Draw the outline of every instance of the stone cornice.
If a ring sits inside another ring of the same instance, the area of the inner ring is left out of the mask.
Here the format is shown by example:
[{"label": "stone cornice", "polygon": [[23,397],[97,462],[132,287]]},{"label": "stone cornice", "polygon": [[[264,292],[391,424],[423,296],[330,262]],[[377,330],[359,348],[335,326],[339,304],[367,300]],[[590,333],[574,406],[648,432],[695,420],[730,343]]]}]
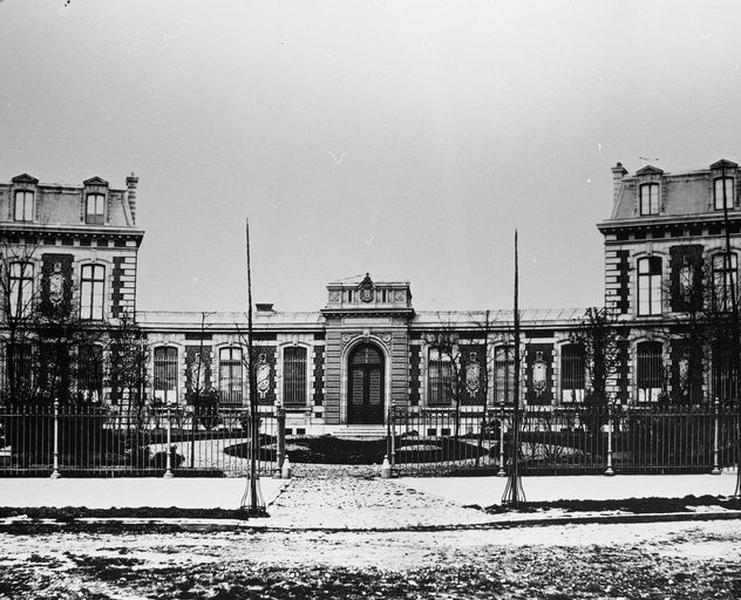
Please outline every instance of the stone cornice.
[{"label": "stone cornice", "polygon": [[[723,223],[723,211],[708,213],[699,213],[684,215],[661,215],[649,217],[638,217],[627,219],[618,219],[603,221],[596,225],[601,232],[625,229],[647,229],[655,227],[665,228],[668,226],[682,226],[712,223],[712,224]],[[741,210],[733,210],[728,212],[729,221],[741,221]]]}]

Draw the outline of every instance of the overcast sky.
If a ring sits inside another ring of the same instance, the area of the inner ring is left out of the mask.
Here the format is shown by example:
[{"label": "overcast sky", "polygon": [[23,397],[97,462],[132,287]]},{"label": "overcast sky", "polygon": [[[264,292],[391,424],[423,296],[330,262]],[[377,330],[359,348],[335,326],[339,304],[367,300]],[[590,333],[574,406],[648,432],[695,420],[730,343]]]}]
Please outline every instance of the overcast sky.
[{"label": "overcast sky", "polygon": [[523,307],[587,306],[602,303],[603,243],[594,223],[610,216],[612,165],[621,160],[632,173],[650,160],[668,172],[705,167],[723,156],[741,163],[741,42],[738,33],[740,2],[526,2],[365,0],[361,1],[119,0],[0,0],[0,180],[28,171],[43,182],[78,183],[96,174],[120,188],[132,169],[140,177],[138,224],[147,230],[139,260],[139,308],[181,310],[245,309],[244,217],[251,219],[255,298],[286,310],[315,310],[324,306],[326,282],[369,271],[375,279],[410,280],[417,309],[510,307],[513,228],[520,228]]}]

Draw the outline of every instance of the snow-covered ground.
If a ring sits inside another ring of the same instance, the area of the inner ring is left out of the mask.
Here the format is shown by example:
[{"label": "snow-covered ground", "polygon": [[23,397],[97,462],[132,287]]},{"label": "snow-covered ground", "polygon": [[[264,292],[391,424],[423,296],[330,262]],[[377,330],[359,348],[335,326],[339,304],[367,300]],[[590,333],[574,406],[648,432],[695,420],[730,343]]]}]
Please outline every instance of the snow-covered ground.
[{"label": "snow-covered ground", "polygon": [[[310,472],[289,481],[261,477],[261,489],[271,517],[250,523],[254,526],[301,528],[398,529],[420,526],[436,526],[476,525],[490,522],[535,517],[516,513],[493,515],[465,506],[477,504],[482,507],[500,503],[506,479],[494,477],[452,478],[407,478],[384,480],[374,474],[339,468]],[[19,507],[43,507],[132,508],[141,507],[216,508],[237,509],[247,482],[244,478],[176,478],[167,480],[159,478],[73,479],[20,478],[3,480],[0,489],[0,506]],[[691,495],[729,496],[735,489],[735,473],[717,475],[629,476],[560,476],[523,478],[523,485],[528,501],[550,501],[562,499],[600,500],[654,497],[676,498]],[[562,516],[564,511],[550,510],[547,515],[538,514],[537,518]]]},{"label": "snow-covered ground", "polygon": [[[132,478],[88,479],[8,478],[0,481],[0,506],[13,507],[62,507],[69,506],[93,508],[165,507],[192,508],[215,508],[238,509],[246,483],[246,478]],[[260,478],[262,495],[268,502],[276,496],[284,482],[278,479]]]},{"label": "snow-covered ground", "polygon": [[79,600],[165,598],[169,600],[191,600],[195,598],[290,600],[301,598],[352,598],[517,599],[660,599],[685,600],[738,598],[741,584],[741,521],[697,523],[640,523],[629,526],[598,524],[501,530],[426,532],[386,532],[243,531],[192,533],[168,533],[154,530],[140,533],[58,532],[27,535],[0,533],[3,558],[0,573],[0,600],[26,600],[74,598]]},{"label": "snow-covered ground", "polygon": [[[718,475],[703,474],[683,475],[618,475],[613,477],[599,476],[529,476],[522,479],[527,501],[586,500],[600,500],[655,497],[672,498],[681,498],[688,495],[730,496],[734,493],[737,473],[729,471]],[[477,504],[483,507],[500,503],[507,479],[496,477],[451,477],[447,478],[401,478],[395,481],[419,491],[435,495],[463,505]]]}]

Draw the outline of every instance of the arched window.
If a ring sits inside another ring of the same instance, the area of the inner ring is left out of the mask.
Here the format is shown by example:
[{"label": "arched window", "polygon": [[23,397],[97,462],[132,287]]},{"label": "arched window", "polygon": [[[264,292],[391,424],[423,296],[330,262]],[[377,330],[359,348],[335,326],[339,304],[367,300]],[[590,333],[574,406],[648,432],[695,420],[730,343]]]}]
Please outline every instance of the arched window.
[{"label": "arched window", "polygon": [[294,407],[305,407],[307,399],[306,387],[307,383],[307,352],[306,348],[299,346],[285,348],[283,352],[283,402],[285,406]]},{"label": "arched window", "polygon": [[561,397],[563,403],[583,402],[585,389],[585,350],[583,344],[577,343],[563,345],[561,349]]},{"label": "arched window", "polygon": [[646,257],[638,260],[638,281],[637,296],[638,316],[655,315],[660,315],[662,311],[662,259],[659,257]]},{"label": "arched window", "polygon": [[10,264],[10,286],[8,298],[9,306],[9,311],[11,316],[20,318],[28,314],[32,307],[34,270],[33,264],[28,262],[14,262]]},{"label": "arched window", "polygon": [[494,372],[494,390],[495,402],[509,404],[514,403],[515,391],[515,361],[514,348],[511,346],[500,346],[495,349]]},{"label": "arched window", "polygon": [[646,183],[639,186],[639,193],[640,215],[655,215],[659,213],[659,183]]},{"label": "arched window", "polygon": [[662,352],[663,350],[661,342],[651,342],[648,341],[637,344],[636,353],[636,382],[639,402],[654,402],[658,400],[664,386],[664,373]]},{"label": "arched window", "polygon": [[96,402],[102,402],[103,384],[103,355],[102,346],[95,344],[84,344],[79,347],[78,356],[78,371],[77,375],[78,389],[85,401]]},{"label": "arched window", "polygon": [[739,292],[735,286],[737,267],[737,258],[736,254],[724,254],[713,255],[713,295],[714,309],[721,311],[731,310],[732,306],[732,294]]},{"label": "arched window", "polygon": [[241,405],[243,401],[243,373],[242,350],[238,347],[229,347],[220,349],[219,354],[219,387],[221,403],[232,405]]},{"label": "arched window", "polygon": [[25,190],[17,190],[14,195],[14,221],[34,221],[34,192]]},{"label": "arched window", "polygon": [[80,288],[81,304],[81,319],[103,319],[105,267],[103,265],[91,264],[89,265],[83,265],[81,271],[81,284]]},{"label": "arched window", "polygon": [[728,209],[733,209],[735,201],[734,191],[735,192],[734,178],[730,177],[719,177],[714,180],[714,205],[716,210],[723,210],[724,206]]},{"label": "arched window", "polygon": [[88,224],[105,224],[105,198],[104,194],[92,193],[87,195],[86,200],[85,222]]},{"label": "arched window", "polygon": [[163,346],[154,349],[154,394],[155,400],[162,403],[171,404],[177,403],[178,373],[178,348]]},{"label": "arched window", "polygon": [[450,405],[453,395],[453,372],[450,355],[444,351],[438,348],[430,348],[428,356],[428,406],[445,406]]}]

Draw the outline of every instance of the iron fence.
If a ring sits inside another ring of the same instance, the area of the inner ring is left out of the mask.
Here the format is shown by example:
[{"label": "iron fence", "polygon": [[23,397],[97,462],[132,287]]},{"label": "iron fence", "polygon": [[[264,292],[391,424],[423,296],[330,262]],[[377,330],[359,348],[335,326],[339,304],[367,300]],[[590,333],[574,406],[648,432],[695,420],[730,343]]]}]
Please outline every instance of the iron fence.
[{"label": "iron fence", "polygon": [[[243,476],[248,473],[251,455],[249,413],[246,409],[219,408],[198,411],[189,406],[118,407],[97,405],[73,406],[38,404],[0,407],[0,476],[132,476],[161,476],[166,473],[178,476]],[[271,475],[278,467],[277,453],[282,422],[271,412],[260,414],[258,426],[259,454],[256,458],[260,475]]]},{"label": "iron fence", "polygon": [[[574,406],[522,411],[520,419],[520,446],[518,456],[521,472],[528,474],[649,473],[671,473],[716,472],[738,464],[738,413],[736,405],[717,403],[699,406],[681,406],[641,405],[606,407]],[[488,473],[506,474],[512,462],[513,407],[501,405],[494,409],[467,411],[421,409],[418,413],[396,408],[389,411],[387,449],[394,473],[401,475]]]}]

